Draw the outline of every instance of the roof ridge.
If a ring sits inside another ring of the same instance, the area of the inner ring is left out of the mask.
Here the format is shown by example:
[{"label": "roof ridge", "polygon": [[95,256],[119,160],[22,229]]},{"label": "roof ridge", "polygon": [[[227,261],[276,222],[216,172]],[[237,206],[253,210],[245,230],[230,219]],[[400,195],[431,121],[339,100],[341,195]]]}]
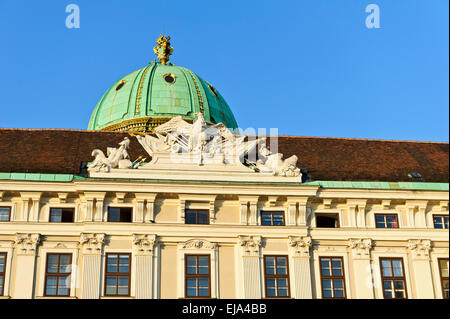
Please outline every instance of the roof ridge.
[{"label": "roof ridge", "polygon": [[[422,141],[406,140],[402,140],[380,139],[358,138],[335,137],[331,137],[311,136],[305,136],[285,135],[274,135],[279,137],[300,138],[322,139],[329,139],[348,140],[352,140],[371,141],[390,142],[394,142],[415,143],[423,143],[442,144],[449,144],[449,142],[429,141]],[[250,136],[259,136],[257,135],[247,135]],[[274,136],[272,135],[265,135],[268,136]]]}]

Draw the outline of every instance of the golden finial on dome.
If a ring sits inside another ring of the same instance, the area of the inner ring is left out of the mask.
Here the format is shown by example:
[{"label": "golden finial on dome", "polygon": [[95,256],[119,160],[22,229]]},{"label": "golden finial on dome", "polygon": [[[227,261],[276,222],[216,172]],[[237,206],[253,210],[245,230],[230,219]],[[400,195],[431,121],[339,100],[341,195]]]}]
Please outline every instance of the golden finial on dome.
[{"label": "golden finial on dome", "polygon": [[170,36],[165,37],[167,36],[160,35],[158,39],[156,41],[158,45],[154,47],[154,52],[157,56],[161,63],[162,64],[166,64],[169,60],[169,56],[173,53],[173,49],[170,45]]}]

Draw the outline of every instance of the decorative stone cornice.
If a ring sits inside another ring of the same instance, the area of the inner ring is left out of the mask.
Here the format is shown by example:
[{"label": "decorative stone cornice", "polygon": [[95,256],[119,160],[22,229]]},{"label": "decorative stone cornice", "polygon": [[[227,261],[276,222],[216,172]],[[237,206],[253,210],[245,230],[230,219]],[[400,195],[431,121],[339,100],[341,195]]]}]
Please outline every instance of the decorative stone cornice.
[{"label": "decorative stone cornice", "polygon": [[370,251],[373,247],[373,243],[371,239],[367,238],[360,238],[358,239],[349,239],[348,245],[352,250],[352,254],[354,259],[358,258],[361,259],[366,258],[370,258]]},{"label": "decorative stone cornice", "polygon": [[218,246],[217,245],[216,243],[212,243],[206,240],[202,239],[192,239],[187,241],[182,245],[183,250],[184,249],[214,249]]},{"label": "decorative stone cornice", "polygon": [[293,253],[294,257],[310,257],[309,253],[312,245],[312,239],[310,236],[300,237],[293,236],[289,236],[288,245]]},{"label": "decorative stone cornice", "polygon": [[410,239],[408,242],[408,249],[411,251],[413,259],[429,259],[429,251],[431,250],[432,242],[429,240],[414,239]]},{"label": "decorative stone cornice", "polygon": [[133,234],[133,251],[134,251],[136,255],[153,255],[154,247],[156,243],[156,235],[152,234]]},{"label": "decorative stone cornice", "polygon": [[107,236],[103,233],[82,233],[80,236],[79,245],[83,250],[84,255],[85,254],[101,254],[102,248],[105,242],[105,237]]},{"label": "decorative stone cornice", "polygon": [[35,255],[39,244],[41,242],[41,238],[40,234],[36,233],[16,233],[16,238],[14,244],[14,245],[17,250],[17,254],[20,255]]},{"label": "decorative stone cornice", "polygon": [[239,245],[241,246],[242,250],[243,256],[259,256],[260,246],[261,248],[262,242],[262,237],[260,236],[244,236],[240,235],[239,238]]}]

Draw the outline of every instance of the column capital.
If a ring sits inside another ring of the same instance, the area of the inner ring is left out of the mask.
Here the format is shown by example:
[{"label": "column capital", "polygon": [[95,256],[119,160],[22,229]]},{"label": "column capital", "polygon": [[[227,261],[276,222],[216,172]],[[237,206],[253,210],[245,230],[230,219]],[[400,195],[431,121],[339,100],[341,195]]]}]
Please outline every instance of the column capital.
[{"label": "column capital", "polygon": [[243,256],[249,256],[258,257],[259,255],[260,248],[262,245],[262,237],[260,236],[246,236],[240,235],[238,236],[239,240],[238,242],[242,250]]},{"label": "column capital", "polygon": [[99,200],[103,200],[105,198],[106,194],[106,192],[84,192],[84,200],[86,201],[95,200],[93,199]]},{"label": "column capital", "polygon": [[309,236],[302,237],[296,236],[289,236],[288,239],[288,245],[293,253],[293,257],[305,257],[309,258],[310,256],[310,249],[312,246],[312,238]]},{"label": "column capital", "polygon": [[32,256],[36,254],[38,245],[39,245],[41,241],[41,237],[39,233],[16,233],[16,238],[14,242],[14,245],[17,250],[17,254],[20,255],[28,255]]},{"label": "column capital", "polygon": [[244,204],[251,203],[256,204],[258,202],[259,198],[260,197],[256,195],[256,196],[243,195],[239,195],[239,199],[240,203],[246,203]]},{"label": "column capital", "polygon": [[65,192],[59,192],[57,193],[58,197],[60,203],[66,203],[67,199],[69,193]]},{"label": "column capital", "polygon": [[158,193],[135,193],[135,198],[139,201],[146,200],[150,202],[154,202],[156,198],[157,194]]},{"label": "column capital", "polygon": [[373,243],[374,244],[372,240],[368,238],[360,238],[358,239],[349,239],[348,246],[352,250],[352,254],[354,259],[370,259],[370,251],[373,247]]},{"label": "column capital", "polygon": [[20,192],[20,193],[22,200],[40,200],[42,193],[43,192]]},{"label": "column capital", "polygon": [[126,195],[128,193],[124,192],[115,192],[115,199],[117,203],[123,203]]},{"label": "column capital", "polygon": [[137,255],[143,256],[146,255],[153,255],[154,247],[156,243],[156,238],[158,237],[154,234],[133,234],[133,252]]},{"label": "column capital", "polygon": [[101,254],[102,248],[105,242],[105,237],[107,236],[103,233],[81,233],[79,242],[79,246],[83,249],[83,253],[86,254]]},{"label": "column capital", "polygon": [[429,252],[431,249],[432,244],[431,240],[417,239],[411,239],[409,240],[408,241],[408,249],[411,251],[413,259],[423,259],[428,260],[429,258]]}]

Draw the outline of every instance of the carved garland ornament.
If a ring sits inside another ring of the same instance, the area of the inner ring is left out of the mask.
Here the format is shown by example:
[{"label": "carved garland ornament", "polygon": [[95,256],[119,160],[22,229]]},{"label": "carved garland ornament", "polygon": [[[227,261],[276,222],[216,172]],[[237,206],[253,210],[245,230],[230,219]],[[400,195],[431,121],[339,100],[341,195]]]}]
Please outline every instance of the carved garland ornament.
[{"label": "carved garland ornament", "polygon": [[182,248],[185,249],[212,249],[216,248],[217,244],[216,243],[212,243],[206,240],[202,240],[192,239],[193,240],[189,240],[184,243]]}]

